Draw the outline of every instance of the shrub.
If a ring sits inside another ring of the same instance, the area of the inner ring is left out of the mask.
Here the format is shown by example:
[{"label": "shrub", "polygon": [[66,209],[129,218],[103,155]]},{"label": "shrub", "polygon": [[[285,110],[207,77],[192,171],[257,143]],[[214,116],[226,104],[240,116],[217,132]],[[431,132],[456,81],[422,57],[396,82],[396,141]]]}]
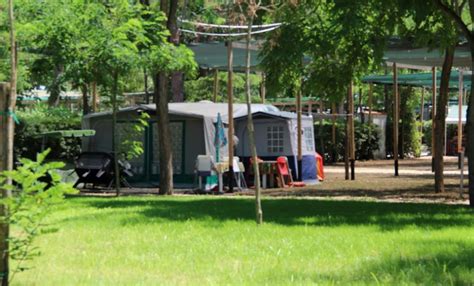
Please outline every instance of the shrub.
[{"label": "shrub", "polygon": [[[78,192],[72,186],[72,184],[61,182],[61,177],[56,170],[63,167],[65,163],[57,162],[44,163],[45,158],[50,151],[49,149],[38,155],[35,161],[27,159],[20,159],[20,166],[12,171],[6,171],[0,174],[0,189],[11,191],[12,196],[1,199],[1,204],[6,206],[8,210],[7,215],[0,216],[1,222],[12,226],[14,230],[8,239],[9,245],[9,252],[10,258],[17,261],[17,265],[11,272],[10,281],[16,272],[28,269],[23,263],[39,255],[38,249],[32,246],[35,238],[42,233],[45,229],[44,219],[51,211],[52,206],[61,202],[66,194],[72,194]],[[13,184],[5,184],[7,177],[12,178]]]},{"label": "shrub", "polygon": [[[324,155],[325,161],[332,162],[343,160],[345,152],[345,131],[346,125],[345,120],[336,120],[336,144],[333,144],[332,139],[332,121],[323,120],[323,130],[320,130],[319,122],[315,124],[315,140],[318,153]],[[355,153],[357,160],[366,160],[373,159],[373,152],[378,150],[379,146],[378,145],[380,131],[376,125],[370,125],[356,120],[354,123],[355,147],[356,148]]]},{"label": "shrub", "polygon": [[[50,108],[44,105],[39,105],[29,109],[19,110],[17,113],[20,123],[16,126],[15,141],[15,153],[18,157],[35,158],[36,154],[41,151],[42,139],[38,134],[49,131],[60,130],[74,130],[81,129],[81,117],[79,114],[62,107]],[[51,152],[50,157],[56,159],[69,159],[79,154],[81,149],[81,138],[48,138],[46,146],[51,148]]]}]

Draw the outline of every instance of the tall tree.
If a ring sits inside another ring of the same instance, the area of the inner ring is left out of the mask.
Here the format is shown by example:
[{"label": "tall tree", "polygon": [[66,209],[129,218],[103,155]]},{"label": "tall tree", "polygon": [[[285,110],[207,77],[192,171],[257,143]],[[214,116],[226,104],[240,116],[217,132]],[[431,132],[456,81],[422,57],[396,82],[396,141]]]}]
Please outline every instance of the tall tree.
[{"label": "tall tree", "polygon": [[[474,0],[456,1],[458,0],[432,0],[432,1],[440,11],[446,15],[458,29],[468,42],[471,54],[471,68],[474,67],[474,27],[472,24],[474,20]],[[474,208],[474,148],[470,147],[474,144],[474,89],[471,88],[468,103],[467,120],[466,124],[467,140],[466,149],[468,160],[469,186],[469,198],[470,206]],[[473,72],[471,80],[474,81],[474,74]]]},{"label": "tall tree", "polygon": [[[169,121],[168,109],[170,80],[170,76],[177,72],[184,72],[190,74],[194,73],[196,69],[196,64],[193,58],[192,52],[184,46],[179,44],[177,21],[177,16],[178,0],[164,0],[160,2],[159,10],[167,17],[167,21],[160,22],[168,27],[168,43],[163,45],[154,47],[147,52],[149,57],[147,70],[153,72],[154,92],[154,99],[156,106],[159,143],[160,186],[159,193],[164,195],[173,193],[173,161],[172,154],[171,133]],[[154,6],[148,2],[142,1],[149,13],[153,13]],[[149,33],[153,34],[153,28],[150,28]]]}]

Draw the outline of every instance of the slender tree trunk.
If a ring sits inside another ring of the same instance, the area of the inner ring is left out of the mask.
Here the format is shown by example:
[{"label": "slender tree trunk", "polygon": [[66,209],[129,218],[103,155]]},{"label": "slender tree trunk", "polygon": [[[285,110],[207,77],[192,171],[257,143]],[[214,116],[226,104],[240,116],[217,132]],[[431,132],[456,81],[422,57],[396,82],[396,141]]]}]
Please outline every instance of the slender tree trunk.
[{"label": "slender tree trunk", "polygon": [[90,109],[88,97],[88,85],[86,84],[82,84],[81,89],[82,93],[83,107],[83,115],[86,115],[90,113]]},{"label": "slender tree trunk", "polygon": [[445,192],[444,183],[444,162],[443,158],[444,154],[445,138],[445,130],[446,108],[449,96],[449,83],[454,55],[454,47],[448,47],[445,52],[445,56],[441,76],[439,99],[435,119],[435,125],[434,134],[435,138],[434,142],[435,156],[434,160],[435,178],[435,192]]},{"label": "slender tree trunk", "polygon": [[157,118],[159,142],[160,182],[160,186],[159,193],[163,195],[171,195],[173,190],[173,167],[172,156],[171,135],[169,123],[168,104],[168,76],[164,73],[159,73],[155,79],[155,100],[157,108]]},{"label": "slender tree trunk", "polygon": [[252,157],[253,166],[255,177],[255,196],[256,218],[256,224],[263,224],[263,213],[261,205],[260,177],[257,158],[257,154],[254,135],[254,130],[253,117],[251,107],[251,100],[250,77],[250,45],[251,35],[253,20],[253,16],[250,16],[248,23],[248,28],[246,40],[246,70],[245,74],[246,82],[246,100],[248,113],[247,118],[247,128],[250,146]]},{"label": "slender tree trunk", "polygon": [[59,105],[61,88],[61,78],[64,71],[64,66],[61,64],[57,65],[55,65],[54,70],[54,78],[52,83],[50,87],[49,88],[49,92],[50,94],[48,100],[48,104],[50,107],[57,106]]},{"label": "slender tree trunk", "polygon": [[117,71],[114,71],[113,79],[112,102],[112,146],[114,158],[114,180],[115,184],[116,196],[120,196],[120,172],[118,163],[119,159],[118,147],[117,128],[117,109],[118,109],[117,105],[118,83],[118,75]]},{"label": "slender tree trunk", "polygon": [[[7,170],[7,159],[8,155],[7,148],[8,141],[7,132],[7,116],[5,116],[8,112],[8,101],[7,99],[10,93],[10,88],[8,83],[0,83],[0,111],[4,114],[0,118],[0,172]],[[9,259],[8,250],[9,224],[4,222],[0,224],[0,251],[1,255],[0,264],[0,273],[4,273],[0,277],[1,285],[8,285],[9,275]],[[6,205],[0,203],[0,216],[5,217],[9,214]],[[3,199],[9,196],[7,190],[2,189],[1,192]]]},{"label": "slender tree trunk", "polygon": [[98,99],[97,88],[97,84],[98,83],[94,82],[92,84],[92,112],[98,112]]}]

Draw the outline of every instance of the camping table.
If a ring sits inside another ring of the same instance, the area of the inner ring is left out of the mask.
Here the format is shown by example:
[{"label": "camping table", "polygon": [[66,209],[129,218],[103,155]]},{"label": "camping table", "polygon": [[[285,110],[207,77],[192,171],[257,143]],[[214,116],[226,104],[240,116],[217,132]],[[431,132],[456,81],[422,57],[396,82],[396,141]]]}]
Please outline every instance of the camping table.
[{"label": "camping table", "polygon": [[[223,192],[223,174],[228,171],[229,171],[229,163],[224,161],[225,162],[218,162],[214,164],[214,169],[218,175],[218,180],[219,192]],[[234,164],[234,171],[237,173],[242,173],[244,169],[242,162],[238,162],[238,164]],[[239,174],[240,175],[236,178],[238,189],[242,189],[241,179],[241,175]]]},{"label": "camping table", "polygon": [[262,188],[267,188],[267,176],[269,176],[270,182],[270,186],[273,187],[274,185],[274,175],[276,175],[277,174],[276,161],[262,161],[258,163],[259,167],[260,174],[262,175]]},{"label": "camping table", "polygon": [[218,162],[214,164],[214,168],[218,175],[218,184],[219,192],[223,192],[223,173],[227,172],[229,168],[229,163],[227,162]]}]

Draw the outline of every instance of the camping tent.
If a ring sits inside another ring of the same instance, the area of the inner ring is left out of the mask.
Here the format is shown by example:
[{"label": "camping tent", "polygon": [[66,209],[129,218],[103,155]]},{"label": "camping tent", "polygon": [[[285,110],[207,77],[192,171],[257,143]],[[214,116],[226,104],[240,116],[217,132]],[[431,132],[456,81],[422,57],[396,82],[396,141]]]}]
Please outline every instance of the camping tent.
[{"label": "camping tent", "polygon": [[[193,179],[195,162],[198,155],[205,154],[215,156],[216,152],[214,141],[215,137],[215,124],[219,112],[225,125],[228,121],[228,105],[224,103],[199,102],[197,103],[169,103],[169,114],[172,142],[174,178],[176,183],[191,183]],[[145,151],[140,157],[132,160],[131,165],[138,181],[159,181],[159,163],[158,134],[155,105],[138,105],[122,109],[118,112],[117,129],[119,142],[127,139],[142,141]],[[252,104],[252,110],[256,132],[257,153],[264,158],[275,158],[279,156],[289,156],[293,171],[298,172],[295,162],[296,150],[296,114],[279,111],[275,106],[260,104]],[[96,130],[96,136],[83,140],[83,150],[88,151],[112,152],[112,116],[110,111],[86,115],[83,120],[83,128]],[[236,147],[236,154],[246,163],[250,155],[246,130],[246,122],[247,108],[245,104],[234,104],[235,134],[240,139]],[[303,116],[303,154],[308,163],[303,166],[303,175],[305,170],[314,170],[314,176],[308,175],[303,178],[309,180],[315,179],[316,172],[315,161],[313,166],[309,158],[315,156],[313,121],[310,116]],[[136,138],[126,138],[134,133],[130,131],[142,111],[151,114],[148,126],[142,134]],[[227,146],[222,146],[219,153],[222,158],[228,155]]]}]

